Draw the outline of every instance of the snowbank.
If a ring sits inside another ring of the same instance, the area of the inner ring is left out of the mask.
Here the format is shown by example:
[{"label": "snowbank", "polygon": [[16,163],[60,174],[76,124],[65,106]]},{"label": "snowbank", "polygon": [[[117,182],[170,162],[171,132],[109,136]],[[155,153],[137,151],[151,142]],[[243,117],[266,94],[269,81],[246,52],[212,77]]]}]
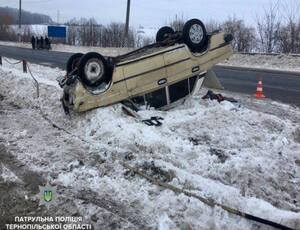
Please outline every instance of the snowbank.
[{"label": "snowbank", "polygon": [[266,69],[287,71],[300,72],[300,55],[299,57],[287,55],[282,54],[282,55],[273,56],[269,55],[261,55],[257,54],[253,55],[243,54],[233,54],[229,59],[222,63],[220,64],[222,65],[253,68],[259,68]]},{"label": "snowbank", "polygon": [[[41,99],[35,99],[35,89],[29,75],[21,73],[20,69],[13,66],[6,65],[0,68],[0,105],[0,138],[9,146],[13,144],[12,153],[22,162],[35,171],[42,172],[51,182],[64,188],[62,196],[66,196],[75,202],[79,212],[92,222],[96,229],[114,226],[122,228],[179,229],[260,229],[253,222],[231,215],[218,208],[210,208],[199,201],[158,187],[125,170],[118,161],[123,160],[138,167],[146,173],[154,177],[203,196],[215,199],[221,203],[264,218],[287,225],[296,229],[300,229],[300,154],[300,140],[299,108],[271,101],[258,101],[245,95],[224,93],[228,96],[233,96],[240,101],[237,105],[227,102],[204,101],[200,98],[204,90],[194,96],[178,107],[166,112],[151,110],[139,111],[142,117],[160,116],[164,118],[162,127],[149,127],[134,118],[126,116],[119,105],[101,108],[82,114],[72,114],[71,118],[64,115],[59,102],[62,90],[52,84],[54,79],[63,73],[59,70],[35,65],[36,74],[41,81]],[[70,136],[63,132],[55,129],[42,119],[36,106],[39,101],[45,113],[53,121],[74,134]],[[109,201],[110,212],[102,210],[104,201]],[[88,142],[83,142],[77,137],[83,138]],[[21,132],[25,135],[15,135]]]},{"label": "snowbank", "polygon": [[[54,51],[69,52],[74,53],[79,52],[83,53],[92,52],[98,52],[105,56],[116,56],[124,54],[129,52],[133,50],[132,48],[124,48],[104,47],[98,47],[78,46],[74,46],[59,44],[51,44],[53,52]],[[32,47],[30,43],[22,43],[10,42],[0,41],[0,45],[11,46],[25,48],[29,48],[31,49]]]}]

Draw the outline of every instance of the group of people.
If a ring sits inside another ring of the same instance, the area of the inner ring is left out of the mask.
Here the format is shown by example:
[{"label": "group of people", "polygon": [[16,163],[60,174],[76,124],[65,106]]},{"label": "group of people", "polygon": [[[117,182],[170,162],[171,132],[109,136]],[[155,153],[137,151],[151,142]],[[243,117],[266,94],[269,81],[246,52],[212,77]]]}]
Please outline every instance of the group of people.
[{"label": "group of people", "polygon": [[45,49],[50,50],[51,48],[51,42],[50,40],[46,35],[45,39],[42,35],[39,39],[39,37],[36,37],[32,36],[31,39],[32,49]]}]

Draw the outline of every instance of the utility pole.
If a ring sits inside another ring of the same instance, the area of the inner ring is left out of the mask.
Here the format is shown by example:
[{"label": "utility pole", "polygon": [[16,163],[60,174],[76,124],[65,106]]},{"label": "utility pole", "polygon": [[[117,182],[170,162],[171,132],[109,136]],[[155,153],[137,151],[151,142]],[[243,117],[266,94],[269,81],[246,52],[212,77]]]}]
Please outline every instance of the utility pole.
[{"label": "utility pole", "polygon": [[22,18],[22,5],[21,0],[19,0],[19,42],[21,42],[21,28],[22,20],[21,22]]},{"label": "utility pole", "polygon": [[131,0],[127,0],[127,6],[126,21],[125,28],[125,32],[124,36],[125,46],[128,46],[128,40],[129,26],[130,10],[130,4]]}]

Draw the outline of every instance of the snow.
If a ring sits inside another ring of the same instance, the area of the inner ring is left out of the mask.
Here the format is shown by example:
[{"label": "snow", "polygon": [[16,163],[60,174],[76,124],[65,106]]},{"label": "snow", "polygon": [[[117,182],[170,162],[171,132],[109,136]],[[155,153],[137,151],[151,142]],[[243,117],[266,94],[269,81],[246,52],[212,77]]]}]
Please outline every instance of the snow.
[{"label": "snow", "polygon": [[10,170],[2,164],[1,166],[0,164],[0,169],[2,169],[2,173],[0,170],[1,174],[0,172],[0,177],[1,179],[1,176],[5,183],[6,182],[20,182],[20,179]]},{"label": "snow", "polygon": [[300,73],[300,56],[295,56],[282,54],[274,56],[270,55],[263,55],[257,54],[253,55],[243,54],[234,54],[226,61],[222,63],[221,64],[221,65],[232,66],[242,67],[255,68],[260,68],[264,69],[289,71],[296,72]]},{"label": "snow", "polygon": [[[129,52],[133,50],[132,48],[125,48],[105,47],[100,47],[80,46],[75,46],[60,44],[51,44],[52,50],[55,51],[68,52],[75,53],[79,52],[83,53],[92,52],[96,52],[100,53],[105,56],[116,56],[124,54]],[[11,46],[15,47],[28,48],[32,48],[31,44],[22,42],[22,43],[13,42],[5,41],[0,41],[0,45]]]},{"label": "snow", "polygon": [[[159,218],[158,229],[161,230],[170,230],[176,228],[171,220],[166,213],[163,213]],[[170,225],[173,225],[173,228],[170,227]]]},{"label": "snow", "polygon": [[[59,86],[56,80],[57,76],[60,76],[65,75],[65,71],[62,70],[58,68],[52,68],[39,65],[30,63],[28,63],[30,71],[31,71],[38,82],[48,85],[59,87]],[[14,64],[10,64],[18,62],[17,60],[7,58],[3,58],[3,62],[1,68],[6,71],[13,74],[17,74],[19,77],[26,78],[31,78],[31,77],[28,70],[28,73],[23,73],[23,65],[22,63]],[[45,70],[47,73],[47,75],[45,75]]]},{"label": "snow", "polygon": [[22,25],[21,30],[20,32],[19,25],[11,25],[10,28],[14,30],[14,31],[18,33],[21,32],[21,34],[28,33],[28,31],[34,35],[37,36],[43,36],[47,35],[48,25],[44,25],[34,24],[32,25]]},{"label": "snow", "polygon": [[[117,222],[127,222],[124,226],[134,226],[138,229],[139,224],[155,229],[260,229],[252,222],[230,214],[219,208],[210,208],[196,199],[158,187],[124,169],[118,162],[124,161],[157,178],[201,196],[214,199],[220,203],[300,230],[300,122],[300,108],[268,100],[256,100],[250,96],[222,91],[225,95],[239,100],[238,105],[228,102],[204,101],[200,97],[207,92],[203,89],[183,104],[169,111],[144,110],[137,113],[143,118],[149,118],[153,115],[163,117],[163,125],[159,127],[149,127],[134,118],[125,115],[119,104],[79,114],[72,114],[70,118],[64,115],[59,102],[62,91],[54,82],[57,77],[65,73],[61,70],[32,64],[32,70],[41,83],[41,97],[36,100],[36,91],[29,74],[23,74],[20,67],[5,63],[0,69],[0,94],[3,98],[0,105],[0,138],[15,145],[11,150],[15,157],[33,170],[49,176],[51,183],[62,186],[68,191],[76,193],[87,190],[96,194],[99,199],[110,200],[117,210],[108,220],[104,218],[104,212],[94,203],[79,201],[74,194],[68,198],[76,200],[76,206],[85,217],[96,215],[99,219],[95,225],[96,229],[110,221],[114,221],[120,213],[125,215]],[[46,116],[75,135],[71,136],[50,126],[40,115],[36,106],[40,103]],[[85,138],[85,142],[76,137]]]}]

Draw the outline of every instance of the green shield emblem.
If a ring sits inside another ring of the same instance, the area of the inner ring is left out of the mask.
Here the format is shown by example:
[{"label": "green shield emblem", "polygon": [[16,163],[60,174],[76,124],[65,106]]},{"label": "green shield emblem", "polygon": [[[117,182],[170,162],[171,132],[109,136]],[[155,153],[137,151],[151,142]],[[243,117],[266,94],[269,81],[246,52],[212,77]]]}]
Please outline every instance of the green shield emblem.
[{"label": "green shield emblem", "polygon": [[44,199],[46,202],[50,202],[52,199],[52,195],[53,195],[51,190],[44,190]]}]

